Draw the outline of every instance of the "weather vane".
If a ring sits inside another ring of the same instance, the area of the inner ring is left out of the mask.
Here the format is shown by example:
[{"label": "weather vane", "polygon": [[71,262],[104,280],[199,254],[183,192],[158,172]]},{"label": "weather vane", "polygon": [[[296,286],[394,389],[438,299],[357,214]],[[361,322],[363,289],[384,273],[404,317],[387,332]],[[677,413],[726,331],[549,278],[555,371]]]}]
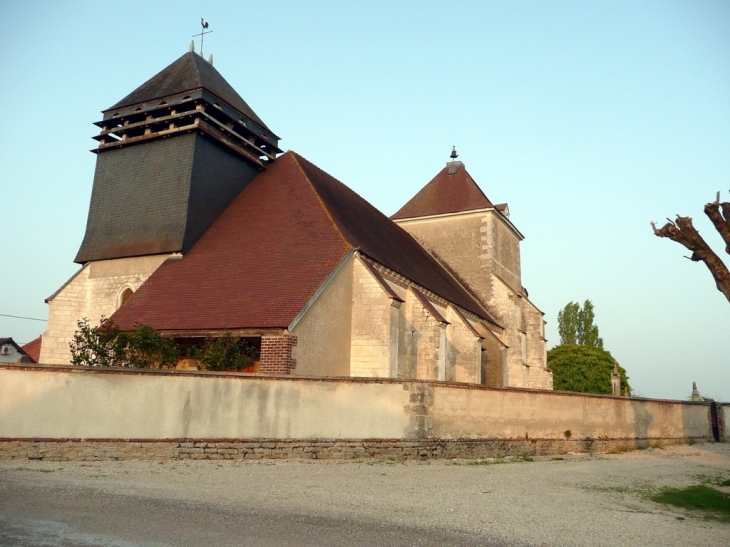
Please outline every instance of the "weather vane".
[{"label": "weather vane", "polygon": [[201,18],[201,22],[202,32],[193,36],[193,38],[200,36],[201,38],[200,52],[201,58],[203,55],[203,51],[204,35],[207,34],[214,32],[211,30],[209,31],[205,30],[209,28],[209,23],[205,22],[203,18]]}]

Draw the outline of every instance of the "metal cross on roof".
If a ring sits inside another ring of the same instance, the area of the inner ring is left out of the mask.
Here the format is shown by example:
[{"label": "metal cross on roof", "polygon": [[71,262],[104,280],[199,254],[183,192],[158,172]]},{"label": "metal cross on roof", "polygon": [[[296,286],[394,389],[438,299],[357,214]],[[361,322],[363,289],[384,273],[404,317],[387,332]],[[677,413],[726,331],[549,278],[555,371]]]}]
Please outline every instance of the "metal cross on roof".
[{"label": "metal cross on roof", "polygon": [[209,23],[205,22],[203,18],[201,18],[201,22],[202,32],[193,36],[193,38],[199,36],[201,37],[200,52],[201,58],[203,55],[203,51],[204,35],[207,34],[214,32],[212,30],[208,31]]}]

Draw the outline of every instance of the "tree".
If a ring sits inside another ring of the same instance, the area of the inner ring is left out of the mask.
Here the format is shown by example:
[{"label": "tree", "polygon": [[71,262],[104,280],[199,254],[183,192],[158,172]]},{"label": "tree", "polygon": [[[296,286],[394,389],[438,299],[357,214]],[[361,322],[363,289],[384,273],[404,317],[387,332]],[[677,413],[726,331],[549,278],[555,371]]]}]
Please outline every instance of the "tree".
[{"label": "tree", "polygon": [[[669,239],[679,243],[693,253],[688,258],[695,262],[704,262],[714,279],[718,290],[723,293],[730,303],[730,272],[724,262],[709,246],[693,225],[692,218],[678,215],[675,221],[670,220],[659,230],[654,222],[651,222],[652,227],[656,236]],[[718,192],[715,202],[707,203],[704,207],[704,212],[722,238],[725,244],[725,252],[730,254],[730,202],[720,202],[720,193]]]},{"label": "tree", "polygon": [[200,361],[203,369],[212,371],[231,370],[229,369],[241,370],[249,366],[254,362],[257,351],[256,348],[249,344],[243,339],[233,337],[231,333],[227,332],[224,336],[213,338],[206,338],[202,348],[191,347],[189,351],[189,356]]},{"label": "tree", "polygon": [[561,341],[561,345],[582,345],[594,347],[603,348],[603,340],[599,336],[598,328],[594,323],[595,314],[593,305],[590,300],[586,300],[582,307],[577,303],[571,301],[558,314],[558,328]]},{"label": "tree", "polygon": [[144,325],[135,325],[135,330],[130,332],[122,332],[111,319],[102,316],[99,327],[90,326],[88,318],[83,318],[77,322],[78,329],[70,343],[71,359],[72,364],[80,366],[99,367],[148,368],[173,368],[177,365],[178,349],[174,340],[164,338],[154,328]]},{"label": "tree", "polygon": [[[612,394],[611,373],[618,364],[609,352],[601,348],[584,345],[571,344],[556,346],[547,353],[548,368],[553,371],[553,382],[555,390],[585,393],[606,394]],[[621,394],[631,390],[624,367],[618,366],[620,377]]]}]

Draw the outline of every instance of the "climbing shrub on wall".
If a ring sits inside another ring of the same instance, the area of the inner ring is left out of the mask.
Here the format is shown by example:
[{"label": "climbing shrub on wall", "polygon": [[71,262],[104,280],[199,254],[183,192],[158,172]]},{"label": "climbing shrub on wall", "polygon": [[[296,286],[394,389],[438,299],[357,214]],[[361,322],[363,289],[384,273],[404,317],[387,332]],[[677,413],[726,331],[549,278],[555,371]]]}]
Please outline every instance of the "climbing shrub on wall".
[{"label": "climbing shrub on wall", "polygon": [[99,327],[92,327],[86,317],[77,322],[78,328],[69,344],[71,352],[71,363],[78,366],[97,367],[153,368],[173,368],[177,365],[178,349],[174,340],[162,337],[158,331],[148,325],[136,325],[135,330],[128,332],[122,332],[111,319],[102,316]]}]

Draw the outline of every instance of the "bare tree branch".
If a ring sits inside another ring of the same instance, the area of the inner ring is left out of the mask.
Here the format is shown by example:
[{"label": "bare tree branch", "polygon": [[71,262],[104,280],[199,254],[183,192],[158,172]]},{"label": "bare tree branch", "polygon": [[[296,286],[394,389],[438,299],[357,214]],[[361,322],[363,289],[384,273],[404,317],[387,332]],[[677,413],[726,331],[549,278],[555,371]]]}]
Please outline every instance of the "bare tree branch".
[{"label": "bare tree branch", "polygon": [[707,203],[704,208],[705,213],[711,221],[716,229],[723,239],[726,245],[725,249],[726,253],[730,254],[730,203],[726,202],[720,204],[718,192],[717,200],[714,202]]},{"label": "bare tree branch", "polygon": [[[667,238],[680,244],[692,252],[690,259],[696,262],[704,262],[715,280],[717,288],[730,301],[730,272],[727,267],[714,251],[713,251],[694,227],[691,218],[678,215],[675,221],[669,220],[661,229],[657,229],[656,224],[651,222],[654,232],[658,237]],[[719,203],[719,195],[715,203],[708,203],[705,207],[705,212],[726,243],[726,250],[730,255],[730,203]]]}]

